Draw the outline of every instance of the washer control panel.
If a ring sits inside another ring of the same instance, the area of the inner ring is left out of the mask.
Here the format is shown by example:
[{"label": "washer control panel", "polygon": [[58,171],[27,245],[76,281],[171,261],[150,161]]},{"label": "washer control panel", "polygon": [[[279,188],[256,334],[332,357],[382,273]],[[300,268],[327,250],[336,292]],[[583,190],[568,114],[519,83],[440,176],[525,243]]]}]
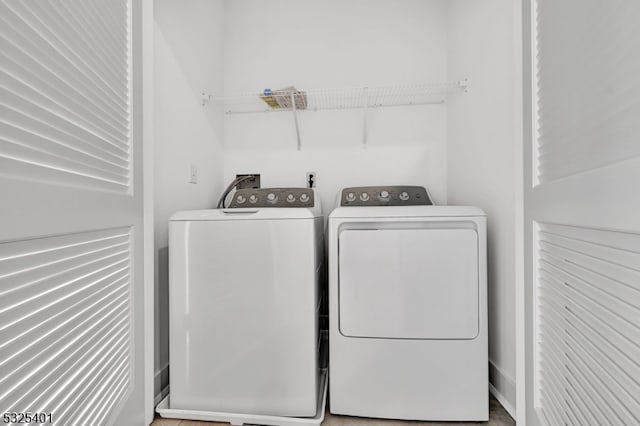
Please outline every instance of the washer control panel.
[{"label": "washer control panel", "polygon": [[314,190],[305,188],[261,188],[257,189],[241,189],[236,191],[228,208],[279,207],[277,208],[294,207],[310,208],[314,206]]},{"label": "washer control panel", "polygon": [[398,206],[421,205],[431,205],[432,203],[425,188],[420,186],[369,186],[365,187],[353,187],[342,189],[340,206]]}]

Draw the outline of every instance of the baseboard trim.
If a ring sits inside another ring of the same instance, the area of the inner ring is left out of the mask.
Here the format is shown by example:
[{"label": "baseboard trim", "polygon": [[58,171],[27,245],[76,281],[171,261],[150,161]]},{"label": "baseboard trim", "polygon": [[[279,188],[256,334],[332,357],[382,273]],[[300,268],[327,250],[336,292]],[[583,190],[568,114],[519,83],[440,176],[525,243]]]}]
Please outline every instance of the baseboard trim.
[{"label": "baseboard trim", "polygon": [[155,394],[154,401],[154,407],[168,394],[169,384],[169,363],[166,363],[155,372],[154,377],[154,390]]},{"label": "baseboard trim", "polygon": [[492,395],[496,398],[505,409],[510,416],[514,419],[516,418],[516,413],[515,409],[505,396],[500,393],[490,382],[489,385],[489,390]]},{"label": "baseboard trim", "polygon": [[162,389],[160,393],[155,396],[154,401],[154,408],[169,394],[170,386],[168,385]]},{"label": "baseboard trim", "polygon": [[516,417],[515,403],[516,399],[516,385],[515,380],[504,373],[493,361],[489,360],[489,389],[491,393],[501,404],[514,420]]}]

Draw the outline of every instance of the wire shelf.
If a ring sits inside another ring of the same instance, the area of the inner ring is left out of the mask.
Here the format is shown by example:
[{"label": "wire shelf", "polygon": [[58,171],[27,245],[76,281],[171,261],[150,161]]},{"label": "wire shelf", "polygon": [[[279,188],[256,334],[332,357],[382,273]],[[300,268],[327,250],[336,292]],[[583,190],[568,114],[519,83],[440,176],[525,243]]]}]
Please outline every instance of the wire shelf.
[{"label": "wire shelf", "polygon": [[419,105],[441,104],[446,101],[447,95],[455,91],[466,91],[468,81],[463,80],[455,82],[433,85],[366,87],[340,89],[286,90],[276,91],[272,95],[278,102],[271,102],[275,107],[269,105],[261,93],[251,93],[228,96],[214,99],[222,104],[226,114],[261,113],[268,112],[333,110],[376,108]]}]

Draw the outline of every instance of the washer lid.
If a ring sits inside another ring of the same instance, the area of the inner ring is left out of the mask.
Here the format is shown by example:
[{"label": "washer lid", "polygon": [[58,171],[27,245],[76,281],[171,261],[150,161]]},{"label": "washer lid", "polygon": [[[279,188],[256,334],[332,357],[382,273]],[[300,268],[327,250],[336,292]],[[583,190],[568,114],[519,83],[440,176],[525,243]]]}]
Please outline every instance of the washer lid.
[{"label": "washer lid", "polygon": [[170,217],[169,221],[214,221],[237,220],[271,220],[294,219],[311,219],[321,217],[322,214],[319,208],[232,208],[230,209],[213,209],[201,210],[183,211],[177,212]]},{"label": "washer lid", "polygon": [[371,207],[341,207],[335,208],[329,216],[329,218],[350,218],[389,217],[468,217],[487,216],[479,207],[467,206],[373,206]]}]

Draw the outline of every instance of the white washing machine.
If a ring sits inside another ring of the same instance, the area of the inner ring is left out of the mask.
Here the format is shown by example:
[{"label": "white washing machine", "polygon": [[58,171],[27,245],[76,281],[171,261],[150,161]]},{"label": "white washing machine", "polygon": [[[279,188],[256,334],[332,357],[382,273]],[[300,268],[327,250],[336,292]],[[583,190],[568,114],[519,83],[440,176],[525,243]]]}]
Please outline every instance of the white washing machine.
[{"label": "white washing machine", "polygon": [[170,270],[170,409],[277,416],[311,417],[316,415],[318,396],[318,295],[323,256],[323,233],[324,223],[319,201],[312,189],[283,188],[279,189],[244,189],[236,192],[229,208],[222,209],[178,212],[170,218],[169,228]]},{"label": "white washing machine", "polygon": [[339,195],[339,206],[330,214],[328,223],[330,350],[330,411],[336,414],[369,417],[440,421],[488,421],[488,357],[487,336],[486,215],[476,207],[433,206],[424,187],[393,186],[345,188]]}]

